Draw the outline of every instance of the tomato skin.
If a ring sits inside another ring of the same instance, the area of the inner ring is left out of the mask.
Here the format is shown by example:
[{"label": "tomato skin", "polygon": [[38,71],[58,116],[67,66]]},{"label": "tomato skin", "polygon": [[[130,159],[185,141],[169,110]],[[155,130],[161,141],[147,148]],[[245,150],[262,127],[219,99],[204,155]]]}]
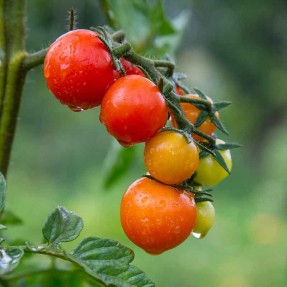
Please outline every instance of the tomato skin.
[{"label": "tomato skin", "polygon": [[197,168],[199,163],[199,154],[196,145],[192,142],[188,144],[184,136],[176,131],[164,131],[157,134],[146,143],[144,154],[144,161],[147,169],[151,176],[164,183],[169,184],[179,184],[191,177]]},{"label": "tomato skin", "polygon": [[148,253],[156,255],[175,247],[187,239],[195,225],[196,217],[196,209],[194,200],[192,194],[158,182],[147,178],[141,178],[133,183],[127,190],[122,198],[120,210],[121,222],[124,232],[131,241],[143,249]]},{"label": "tomato skin", "polygon": [[[188,103],[180,103],[180,105],[185,115],[190,122],[194,124],[199,116],[201,112],[202,111],[193,105]],[[198,131],[199,130],[207,134],[207,135],[211,135],[216,130],[216,126],[208,116],[205,121],[198,127]],[[185,94],[187,95],[179,94],[181,95],[188,98],[198,98],[200,97],[196,94]],[[192,134],[193,138],[198,141],[203,141],[204,139],[196,134]],[[177,127],[176,121],[175,120],[173,116],[172,119],[172,126]],[[219,120],[219,113],[215,111],[215,115]],[[208,97],[207,97],[210,102],[212,102],[212,100]]]},{"label": "tomato skin", "polygon": [[[209,155],[200,159],[198,168],[197,168],[194,180],[198,183],[202,185],[206,185],[213,186],[217,184],[222,181],[222,180],[228,176],[228,174],[214,158],[213,156],[209,154]],[[229,170],[230,172],[232,168],[232,160],[230,150],[221,150],[220,153],[224,159]],[[222,143],[223,145],[224,141],[217,139],[216,142],[218,144]]]},{"label": "tomato skin", "polygon": [[145,75],[140,68],[135,65],[129,61],[123,58],[120,58],[120,61],[123,66],[125,70],[127,75],[138,75],[144,77],[145,77]]},{"label": "tomato skin", "polygon": [[212,226],[214,222],[215,214],[215,210],[213,204],[209,201],[203,201],[205,202],[200,202],[196,203],[197,213],[197,217],[195,226],[192,232],[194,236],[198,238],[204,238]]},{"label": "tomato skin", "polygon": [[168,118],[168,110],[165,101],[156,85],[146,78],[138,75],[128,75],[117,80],[108,90],[103,100],[101,107],[100,120],[106,127],[108,132],[112,135],[124,146],[129,146],[136,143],[145,142],[151,138],[158,130],[165,126]]},{"label": "tomato skin", "polygon": [[105,46],[98,37],[96,33],[88,30],[80,29],[71,31],[61,36],[50,46],[44,61],[44,75],[46,79],[47,85],[50,90],[61,103],[67,105],[73,109],[77,110],[84,109],[89,109],[99,105],[108,87],[121,75],[114,67],[111,55]]}]

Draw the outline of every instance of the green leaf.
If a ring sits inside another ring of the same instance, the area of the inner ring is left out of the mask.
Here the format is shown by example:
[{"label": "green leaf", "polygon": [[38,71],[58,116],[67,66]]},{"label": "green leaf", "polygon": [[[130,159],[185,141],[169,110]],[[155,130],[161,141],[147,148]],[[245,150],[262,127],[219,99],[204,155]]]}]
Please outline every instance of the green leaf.
[{"label": "green leaf", "polygon": [[6,190],[6,182],[4,177],[2,173],[0,171],[0,218],[2,214],[4,209],[5,204]]},{"label": "green leaf", "polygon": [[68,210],[63,207],[59,206],[52,211],[47,219],[42,231],[44,237],[54,248],[58,248],[59,243],[71,241],[78,237],[83,227],[83,223],[82,218],[73,212]]},{"label": "green leaf", "polygon": [[219,151],[218,150],[214,150],[215,155],[214,157],[219,164],[225,169],[228,174],[230,174],[230,171],[226,164],[226,163],[223,157]]},{"label": "green leaf", "polygon": [[155,1],[141,0],[101,0],[102,6],[105,7],[104,11],[111,25],[116,29],[123,29],[126,33],[128,42],[129,40],[136,52],[145,53],[159,56],[163,56],[167,53],[173,53],[180,43],[184,30],[187,25],[189,17],[189,13],[185,12],[180,13],[174,20],[169,20],[166,16],[162,2],[159,0]]},{"label": "green leaf", "polygon": [[210,149],[203,144],[202,144],[199,142],[195,142],[199,147],[201,149],[200,154],[200,158],[201,158],[207,155],[207,154],[211,154],[211,155],[215,156],[215,155],[214,151]]},{"label": "green leaf", "polygon": [[10,272],[15,269],[18,265],[20,260],[23,255],[24,254],[22,249],[17,247],[8,247],[10,248],[0,249],[0,275]]},{"label": "green leaf", "polygon": [[87,273],[95,279],[109,286],[130,287],[134,286],[145,287],[152,287],[156,285],[138,268],[129,264],[134,258],[133,251],[114,240],[94,237],[88,237],[81,242],[73,252],[67,255],[71,261],[82,267]]},{"label": "green leaf", "polygon": [[229,134],[227,130],[222,123],[214,114],[215,113],[209,113],[209,116],[211,120],[219,130],[228,135]]},{"label": "green leaf", "polygon": [[113,141],[112,145],[105,160],[104,167],[105,173],[104,184],[105,188],[109,188],[125,175],[131,166],[135,157],[135,146],[124,148],[116,141]]},{"label": "green leaf", "polygon": [[211,106],[213,106],[213,110],[216,111],[218,111],[230,105],[232,103],[228,101],[223,101],[221,102],[215,103]]},{"label": "green leaf", "polygon": [[5,210],[5,211],[2,216],[0,222],[2,223],[0,224],[9,225],[19,225],[23,223],[21,219],[11,211],[6,209]]}]

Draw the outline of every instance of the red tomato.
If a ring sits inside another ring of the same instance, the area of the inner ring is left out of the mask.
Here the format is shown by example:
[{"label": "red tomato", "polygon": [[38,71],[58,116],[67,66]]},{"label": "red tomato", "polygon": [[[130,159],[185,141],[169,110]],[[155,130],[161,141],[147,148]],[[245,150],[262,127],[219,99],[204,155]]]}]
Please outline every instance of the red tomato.
[{"label": "red tomato", "polygon": [[125,233],[130,240],[150,254],[159,254],[175,247],[187,239],[195,226],[197,212],[194,199],[192,194],[147,178],[141,178],[132,184],[125,193],[122,199],[120,209],[121,223]]},{"label": "red tomato", "polygon": [[85,109],[89,109],[99,105],[107,89],[116,79],[120,77],[120,73],[114,67],[111,55],[105,46],[98,37],[96,33],[88,30],[73,30],[59,37],[50,47],[47,53],[44,63],[44,74],[49,89],[61,103],[67,105],[75,111]]},{"label": "red tomato", "polygon": [[122,64],[125,70],[127,75],[138,75],[144,77],[145,77],[145,75],[140,68],[135,65],[129,61],[124,59],[125,58],[121,58],[120,61]]},{"label": "red tomato", "polygon": [[103,100],[101,108],[100,120],[106,127],[109,133],[115,137],[123,146],[129,146],[136,143],[145,142],[153,136],[157,131],[165,126],[168,118],[168,110],[165,101],[156,85],[146,78],[136,75],[129,75],[118,80],[109,88]]}]

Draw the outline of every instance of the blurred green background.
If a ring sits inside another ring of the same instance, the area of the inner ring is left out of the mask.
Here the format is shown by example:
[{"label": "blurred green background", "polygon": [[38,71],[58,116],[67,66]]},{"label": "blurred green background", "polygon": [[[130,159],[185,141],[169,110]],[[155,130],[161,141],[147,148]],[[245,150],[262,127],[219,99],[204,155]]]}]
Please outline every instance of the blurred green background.
[{"label": "blurred green background", "polygon": [[[283,0],[204,1],[203,0],[164,1],[165,11],[170,19],[176,18],[179,26],[189,19],[180,44],[175,54],[178,70],[188,74],[186,84],[198,87],[216,101],[229,100],[233,102],[232,106],[221,112],[221,118],[230,132],[230,141],[242,143],[244,148],[232,151],[234,166],[231,176],[214,189],[216,216],[215,226],[204,240],[190,238],[182,245],[159,256],[150,256],[132,244],[126,237],[121,229],[119,217],[119,206],[122,194],[131,183],[145,173],[143,162],[143,145],[138,145],[133,166],[125,176],[108,190],[103,184],[108,164],[106,159],[113,141],[98,120],[99,108],[76,114],[58,103],[46,88],[41,67],[34,69],[29,75],[26,83],[8,179],[7,207],[25,220],[23,225],[10,227],[6,234],[12,238],[27,239],[33,242],[41,241],[41,227],[49,211],[60,204],[82,216],[86,226],[80,238],[89,235],[112,238],[136,250],[134,264],[146,272],[148,276],[156,282],[156,286],[213,287],[287,286],[286,253],[287,233],[286,224],[287,202],[286,190],[287,146],[287,2]],[[27,4],[28,50],[35,51],[52,43],[56,37],[65,32],[67,9],[74,6],[78,11],[78,25],[82,28],[106,24],[106,19],[97,0],[65,0],[59,1],[29,0]],[[129,32],[147,33],[142,28],[141,15],[127,13]],[[156,45],[165,41],[179,41],[176,37],[152,40],[143,48],[146,53],[163,52]],[[132,2],[142,5],[146,1],[125,1],[112,1],[120,9],[127,9]],[[153,17],[154,25],[158,21]]]}]

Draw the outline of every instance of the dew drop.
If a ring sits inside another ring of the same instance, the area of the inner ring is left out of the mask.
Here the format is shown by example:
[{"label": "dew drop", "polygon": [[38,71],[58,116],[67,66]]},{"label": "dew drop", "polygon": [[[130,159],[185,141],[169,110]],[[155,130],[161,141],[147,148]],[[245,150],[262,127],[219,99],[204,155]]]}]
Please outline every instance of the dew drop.
[{"label": "dew drop", "polygon": [[204,238],[206,234],[207,233],[202,234],[200,233],[192,232],[192,234],[195,238],[200,239]]},{"label": "dew drop", "polygon": [[70,106],[69,107],[70,109],[75,112],[80,112],[84,110],[84,109],[80,107]]}]

